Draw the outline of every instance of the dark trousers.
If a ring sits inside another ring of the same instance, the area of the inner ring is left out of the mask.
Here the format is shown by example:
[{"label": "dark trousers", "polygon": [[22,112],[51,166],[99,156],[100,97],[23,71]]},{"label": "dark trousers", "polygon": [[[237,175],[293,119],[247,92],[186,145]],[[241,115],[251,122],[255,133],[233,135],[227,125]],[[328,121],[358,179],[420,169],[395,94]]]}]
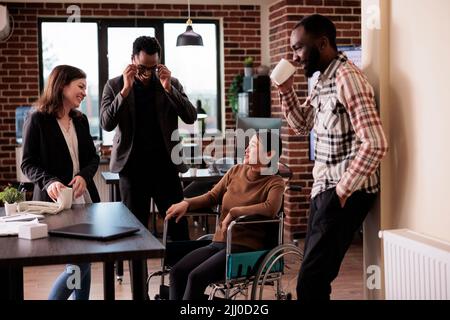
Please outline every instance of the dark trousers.
[{"label": "dark trousers", "polygon": [[[173,166],[161,167],[163,166],[148,166],[149,170],[141,166],[137,170],[129,169],[120,173],[120,180],[119,184],[121,196],[123,202],[144,226],[148,227],[148,221],[150,210],[150,199],[153,198],[160,214],[164,217],[168,208],[173,204],[177,203],[183,200],[183,191],[180,179],[177,172]],[[184,216],[177,224],[173,218],[168,222],[168,235],[170,239],[176,241],[189,239],[188,222]],[[151,172],[144,172],[148,170]]]},{"label": "dark trousers", "polygon": [[[206,246],[195,250],[186,255],[171,268],[170,273],[170,300],[203,300],[205,297],[204,292],[208,285],[215,282],[221,281],[225,280],[226,247],[225,243],[214,242]],[[241,246],[233,246],[232,252],[240,252],[251,251],[251,249]]]},{"label": "dark trousers", "polygon": [[360,191],[353,193],[347,200],[343,209],[341,206],[335,188],[324,191],[311,200],[307,234],[305,240],[304,259],[298,275],[297,292],[298,299],[305,300],[329,300],[331,292],[331,283],[337,276],[345,254],[351,244],[355,233],[361,225],[373,204],[377,194],[371,194]]}]

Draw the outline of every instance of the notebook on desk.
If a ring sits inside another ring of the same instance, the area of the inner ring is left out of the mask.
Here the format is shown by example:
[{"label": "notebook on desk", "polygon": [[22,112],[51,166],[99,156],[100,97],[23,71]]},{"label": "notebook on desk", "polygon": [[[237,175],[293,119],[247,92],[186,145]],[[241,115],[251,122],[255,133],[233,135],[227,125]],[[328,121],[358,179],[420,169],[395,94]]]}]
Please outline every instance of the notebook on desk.
[{"label": "notebook on desk", "polygon": [[123,227],[88,224],[89,223],[84,223],[80,224],[77,224],[61,228],[50,230],[48,233],[53,236],[57,236],[74,238],[87,239],[95,240],[106,241],[128,236],[133,234],[139,231],[139,228]]}]

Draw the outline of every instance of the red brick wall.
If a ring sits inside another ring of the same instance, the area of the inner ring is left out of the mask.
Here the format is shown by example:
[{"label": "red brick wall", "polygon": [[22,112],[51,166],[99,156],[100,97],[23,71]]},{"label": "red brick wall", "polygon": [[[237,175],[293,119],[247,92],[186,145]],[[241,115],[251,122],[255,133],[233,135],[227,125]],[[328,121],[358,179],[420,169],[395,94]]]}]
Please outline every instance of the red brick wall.
[{"label": "red brick wall", "polygon": [[[66,9],[69,4],[49,3],[6,3],[15,21],[14,33],[6,43],[0,43],[0,185],[15,181],[15,131],[14,112],[17,106],[33,103],[38,95],[38,52],[37,17],[67,16]],[[319,13],[329,16],[336,24],[338,31],[338,45],[360,45],[360,0],[282,0],[271,5],[269,15],[271,68],[283,57],[290,57],[289,36],[294,25],[305,15]],[[223,92],[225,96],[234,75],[242,72],[242,62],[245,56],[254,56],[256,67],[261,63],[260,18],[260,6],[254,5],[247,6],[231,5],[191,5],[191,15],[195,21],[195,17],[214,18],[223,17],[224,37],[224,58],[225,82]],[[285,125],[283,129],[284,150],[283,155],[284,160],[295,172],[293,182],[304,187],[300,195],[288,191],[285,202],[286,217],[286,230],[288,234],[299,231],[305,231],[309,205],[309,195],[312,182],[312,163],[308,160],[309,146],[307,138],[295,136]],[[187,16],[186,5],[154,4],[81,4],[81,15],[87,17],[148,17],[183,18]],[[306,98],[307,84],[305,78],[299,74],[296,79],[296,89],[300,97]],[[272,95],[272,116],[282,117],[277,92],[273,88]],[[227,128],[234,128],[234,120],[230,109],[227,105],[225,117]]]},{"label": "red brick wall", "polygon": [[[0,43],[0,63],[1,67],[0,80],[0,185],[16,180],[15,155],[15,110],[18,106],[30,104],[36,100],[39,93],[38,83],[39,75],[38,52],[38,17],[67,17],[66,8],[71,4],[49,3],[6,3],[7,7],[15,22],[14,31],[10,39],[4,43]],[[243,59],[247,56],[253,56],[257,67],[261,62],[260,19],[260,5],[191,5],[191,16],[195,22],[195,17],[210,18],[223,18],[225,82],[223,92],[226,93],[233,78],[237,73],[243,73]],[[128,17],[153,18],[187,18],[187,5],[157,4],[80,4],[82,17],[115,17],[124,18]],[[227,128],[234,128],[234,121],[231,110],[227,105],[225,117]]]},{"label": "red brick wall", "polygon": [[[292,58],[289,42],[291,30],[302,17],[315,13],[323,14],[335,22],[337,29],[338,45],[361,45],[361,4],[359,0],[352,1],[342,0],[282,0],[271,5],[269,9],[269,37],[271,64],[272,69],[281,58]],[[310,195],[312,184],[312,172],[313,162],[309,160],[309,137],[301,137],[294,134],[284,121],[283,132],[283,159],[295,172],[292,182],[303,187],[302,193],[294,192],[288,192],[285,196],[285,210],[286,214],[285,229],[287,235],[291,235],[296,232],[306,232]],[[307,96],[307,80],[300,71],[295,77],[295,90],[303,102]],[[272,88],[272,116],[282,117],[277,89]]]}]

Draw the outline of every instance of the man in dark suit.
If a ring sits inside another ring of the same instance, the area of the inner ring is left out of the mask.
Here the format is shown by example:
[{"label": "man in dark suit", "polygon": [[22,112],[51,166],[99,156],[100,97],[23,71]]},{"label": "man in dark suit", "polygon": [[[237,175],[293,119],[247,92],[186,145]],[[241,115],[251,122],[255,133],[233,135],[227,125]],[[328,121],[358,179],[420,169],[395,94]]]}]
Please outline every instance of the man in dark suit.
[{"label": "man in dark suit", "polygon": [[[175,165],[171,158],[172,150],[179,142],[178,133],[178,116],[187,124],[192,124],[196,119],[196,110],[187,98],[179,81],[171,76],[171,72],[166,66],[159,63],[161,48],[157,40],[153,37],[141,36],[134,41],[131,62],[125,69],[121,76],[108,80],[104,88],[100,113],[100,121],[102,128],[109,132],[116,129],[111,157],[110,168],[112,172],[118,172],[120,177],[119,183],[122,200],[143,225],[147,226],[150,207],[150,198],[154,199],[160,213],[165,215],[166,211],[172,204],[177,203],[183,199],[183,191],[178,173],[187,171],[187,166],[183,163]],[[168,233],[172,240],[184,240],[189,238],[187,220],[176,223],[169,223]]]}]

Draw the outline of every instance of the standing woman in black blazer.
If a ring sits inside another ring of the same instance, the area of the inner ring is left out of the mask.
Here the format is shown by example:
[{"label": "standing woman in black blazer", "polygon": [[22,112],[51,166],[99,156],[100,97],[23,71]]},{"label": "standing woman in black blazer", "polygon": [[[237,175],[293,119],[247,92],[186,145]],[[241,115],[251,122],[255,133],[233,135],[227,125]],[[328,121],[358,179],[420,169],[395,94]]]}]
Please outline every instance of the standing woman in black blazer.
[{"label": "standing woman in black blazer", "polygon": [[[61,65],[54,68],[50,74],[42,95],[36,103],[34,112],[30,114],[24,125],[23,155],[21,168],[24,173],[34,184],[33,200],[48,201],[56,200],[60,190],[71,186],[73,190],[73,203],[83,203],[100,202],[99,195],[93,180],[99,164],[99,157],[96,153],[92,138],[90,135],[88,118],[77,109],[86,95],[86,74],[80,69],[66,65]],[[48,299],[68,299],[73,292],[76,300],[89,300],[90,284],[90,263],[83,263],[75,265],[67,265],[65,271],[58,278],[54,284]]]}]

